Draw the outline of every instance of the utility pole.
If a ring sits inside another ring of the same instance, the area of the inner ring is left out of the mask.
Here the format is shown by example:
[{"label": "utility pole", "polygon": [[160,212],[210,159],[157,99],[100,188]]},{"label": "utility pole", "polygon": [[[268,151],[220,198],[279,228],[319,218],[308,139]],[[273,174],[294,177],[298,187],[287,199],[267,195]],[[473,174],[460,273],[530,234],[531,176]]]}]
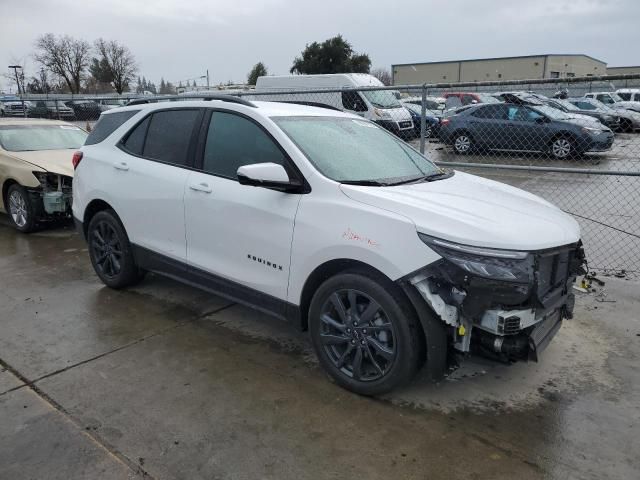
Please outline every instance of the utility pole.
[{"label": "utility pole", "polygon": [[23,116],[26,118],[27,114],[23,97],[20,84],[20,79],[18,73],[18,69],[22,70],[22,66],[18,65],[11,65],[7,67],[14,70],[15,77],[18,90],[18,94],[20,95],[23,112]]},{"label": "utility pole", "polygon": [[209,76],[209,71],[207,68],[206,72],[207,84],[207,89],[208,91],[210,87]]}]

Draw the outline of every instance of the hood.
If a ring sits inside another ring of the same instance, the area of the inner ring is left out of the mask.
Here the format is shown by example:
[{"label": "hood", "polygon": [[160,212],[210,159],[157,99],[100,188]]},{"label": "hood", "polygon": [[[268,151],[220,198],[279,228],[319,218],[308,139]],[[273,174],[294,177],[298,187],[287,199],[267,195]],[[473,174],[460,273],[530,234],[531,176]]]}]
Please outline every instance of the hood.
[{"label": "hood", "polygon": [[635,112],[640,112],[640,102],[634,101],[624,101],[620,102],[617,102],[611,106],[615,108],[619,108],[631,110]]},{"label": "hood", "polygon": [[585,124],[590,124],[591,127],[595,126],[600,128],[604,128],[603,124],[601,123],[599,119],[593,116],[575,113],[566,113],[569,119],[572,123],[576,123],[582,126],[588,126]]},{"label": "hood", "polygon": [[511,186],[457,171],[454,176],[443,180],[390,187],[378,187],[341,185],[342,192],[354,200],[402,215],[413,221],[418,232],[459,243],[477,246],[531,251],[560,246],[576,242],[580,239],[580,230],[576,221],[569,215],[537,196]]},{"label": "hood", "polygon": [[7,153],[13,157],[19,159],[41,168],[49,172],[72,177],[74,172],[72,162],[71,162],[74,152],[78,149],[64,149],[62,150],[50,150],[34,151],[12,152]]}]

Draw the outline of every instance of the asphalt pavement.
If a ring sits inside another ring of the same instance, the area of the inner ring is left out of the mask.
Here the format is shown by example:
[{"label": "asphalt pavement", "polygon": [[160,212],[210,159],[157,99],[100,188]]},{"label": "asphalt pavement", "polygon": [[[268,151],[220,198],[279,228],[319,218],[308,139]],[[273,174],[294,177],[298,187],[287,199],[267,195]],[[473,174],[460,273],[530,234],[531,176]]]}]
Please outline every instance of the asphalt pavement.
[{"label": "asphalt pavement", "polygon": [[6,225],[6,216],[0,219],[0,479],[152,478],[157,479],[343,479],[347,478],[468,479],[632,479],[640,476],[640,376],[637,368],[640,351],[640,283],[627,279],[605,278],[606,286],[578,297],[575,318],[565,323],[539,363],[503,365],[472,357],[440,384],[431,384],[420,374],[408,388],[381,398],[362,398],[333,385],[318,366],[306,335],[281,322],[201,291],[152,275],[132,290],[114,291],[103,286],[92,271],[85,245],[69,224],[28,235],[18,234]]}]

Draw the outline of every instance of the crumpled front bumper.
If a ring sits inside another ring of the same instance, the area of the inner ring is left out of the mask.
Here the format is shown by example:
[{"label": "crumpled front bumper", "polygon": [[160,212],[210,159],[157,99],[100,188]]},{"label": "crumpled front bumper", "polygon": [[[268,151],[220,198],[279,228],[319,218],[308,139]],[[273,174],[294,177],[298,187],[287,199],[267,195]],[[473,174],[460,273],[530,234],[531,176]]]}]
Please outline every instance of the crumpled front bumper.
[{"label": "crumpled front bumper", "polygon": [[437,262],[407,279],[431,309],[448,327],[450,343],[455,350],[463,353],[474,351],[503,361],[526,360],[536,361],[561,327],[563,319],[572,317],[574,305],[573,285],[577,274],[581,273],[584,260],[584,253],[580,244],[536,253],[536,268],[530,284],[501,282],[473,276],[444,260]]}]

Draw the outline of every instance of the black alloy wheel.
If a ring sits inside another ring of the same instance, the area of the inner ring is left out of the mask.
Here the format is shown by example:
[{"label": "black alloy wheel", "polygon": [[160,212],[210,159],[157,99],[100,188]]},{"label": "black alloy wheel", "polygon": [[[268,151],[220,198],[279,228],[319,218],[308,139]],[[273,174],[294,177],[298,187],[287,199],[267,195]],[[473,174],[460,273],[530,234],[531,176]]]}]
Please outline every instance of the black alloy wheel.
[{"label": "black alloy wheel", "polygon": [[122,246],[114,227],[108,222],[103,220],[96,223],[91,232],[91,252],[95,262],[96,266],[100,273],[108,278],[114,278],[121,272],[123,255]]},{"label": "black alloy wheel", "polygon": [[326,355],[341,372],[357,381],[371,381],[380,379],[389,371],[397,355],[395,335],[393,326],[385,312],[379,304],[365,293],[352,289],[335,291],[326,301],[322,309],[320,319],[322,323],[320,337]]},{"label": "black alloy wheel", "polygon": [[123,225],[113,210],[104,210],[97,213],[91,218],[87,231],[87,240],[90,258],[95,271],[104,284],[112,288],[119,289],[135,284],[144,277],[144,272],[137,267],[129,240]]}]

